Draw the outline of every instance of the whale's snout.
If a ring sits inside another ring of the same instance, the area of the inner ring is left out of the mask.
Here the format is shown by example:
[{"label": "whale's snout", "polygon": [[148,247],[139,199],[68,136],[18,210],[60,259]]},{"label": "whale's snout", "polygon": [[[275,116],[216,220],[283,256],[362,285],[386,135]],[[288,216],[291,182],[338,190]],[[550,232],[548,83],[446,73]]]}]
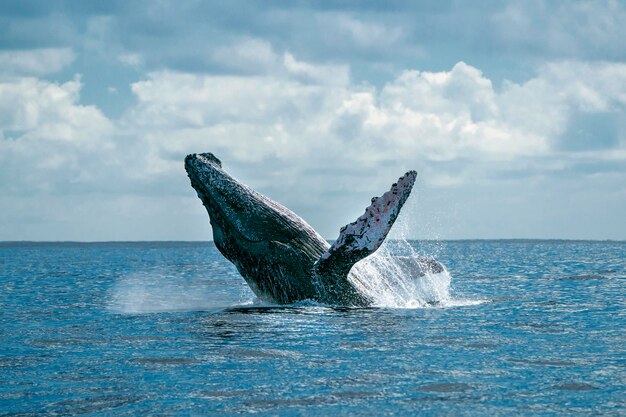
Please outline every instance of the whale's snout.
[{"label": "whale's snout", "polygon": [[224,230],[230,230],[234,229],[248,241],[261,241],[264,234],[263,221],[263,214],[267,212],[267,205],[261,196],[233,178],[222,169],[221,161],[211,153],[189,154],[185,159],[185,168],[191,181],[191,185],[196,191],[208,211],[215,234],[217,228]]},{"label": "whale's snout", "polygon": [[209,199],[214,201],[216,197],[216,193],[220,193],[220,190],[225,189],[228,185],[227,183],[234,181],[229,175],[222,170],[221,161],[211,153],[201,153],[199,154],[189,154],[185,159],[185,168],[191,181],[191,184],[203,201]]},{"label": "whale's snout", "polygon": [[221,162],[216,156],[211,153],[200,153],[198,154],[189,154],[185,159],[185,168],[191,181],[191,184],[203,202],[217,209],[224,214],[230,214],[233,210],[232,204],[236,204],[238,198],[241,198],[242,190],[238,190],[237,183],[232,177],[222,170]]},{"label": "whale's snout", "polygon": [[193,175],[197,177],[204,174],[205,176],[215,169],[221,170],[221,161],[211,153],[203,153],[199,154],[189,154],[185,159],[185,168],[187,172],[190,177]]}]

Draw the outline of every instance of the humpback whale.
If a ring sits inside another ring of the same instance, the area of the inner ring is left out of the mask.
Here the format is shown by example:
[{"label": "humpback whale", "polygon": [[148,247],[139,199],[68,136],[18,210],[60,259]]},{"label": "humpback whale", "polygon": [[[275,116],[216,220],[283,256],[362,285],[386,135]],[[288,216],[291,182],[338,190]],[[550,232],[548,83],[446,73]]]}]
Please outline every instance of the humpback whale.
[{"label": "humpback whale", "polygon": [[[211,153],[189,154],[185,159],[185,168],[193,187],[208,213],[213,232],[214,244],[224,257],[234,264],[241,275],[259,299],[270,302],[284,304],[308,299],[326,304],[348,306],[367,306],[373,303],[372,299],[358,290],[353,283],[354,274],[364,273],[350,270],[355,263],[373,253],[380,247],[409,196],[417,175],[415,171],[406,172],[383,196],[371,198],[371,204],[357,220],[341,228],[339,238],[331,245],[300,217],[290,210],[238,181],[225,172],[219,159]],[[417,264],[422,272],[426,269],[436,270],[441,266],[435,260]],[[355,277],[363,280],[368,277]]]}]

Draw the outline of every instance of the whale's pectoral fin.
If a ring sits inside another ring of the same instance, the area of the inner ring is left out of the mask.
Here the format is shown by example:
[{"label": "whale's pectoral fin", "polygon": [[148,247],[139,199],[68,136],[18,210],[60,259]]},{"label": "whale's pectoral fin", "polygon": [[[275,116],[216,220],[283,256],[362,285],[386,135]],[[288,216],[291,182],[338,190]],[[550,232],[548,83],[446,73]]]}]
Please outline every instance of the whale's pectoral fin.
[{"label": "whale's pectoral fin", "polygon": [[371,204],[356,221],[341,228],[339,236],[332,246],[321,256],[314,266],[316,273],[321,276],[332,276],[346,279],[350,270],[355,263],[376,251],[381,245],[389,232],[406,200],[409,196],[417,175],[416,171],[409,171],[393,184],[390,190],[379,197],[372,198]]}]

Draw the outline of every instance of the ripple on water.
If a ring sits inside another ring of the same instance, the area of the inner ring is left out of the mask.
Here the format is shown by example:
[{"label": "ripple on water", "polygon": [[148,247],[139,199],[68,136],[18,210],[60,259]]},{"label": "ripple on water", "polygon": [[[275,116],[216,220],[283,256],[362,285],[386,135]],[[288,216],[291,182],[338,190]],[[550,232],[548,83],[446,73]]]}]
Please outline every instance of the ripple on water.
[{"label": "ripple on water", "polygon": [[52,414],[79,414],[98,413],[123,407],[140,401],[146,397],[142,395],[132,394],[108,394],[110,395],[93,396],[82,398],[77,398],[54,403],[49,406],[47,412],[53,411]]},{"label": "ripple on water", "polygon": [[494,349],[498,347],[499,346],[495,344],[483,343],[472,343],[468,344],[465,344],[464,346],[469,348],[476,349]]},{"label": "ripple on water", "polygon": [[557,385],[556,384],[553,388],[558,390],[567,391],[589,391],[596,390],[600,389],[600,388],[590,384],[573,382],[574,383],[568,383]]},{"label": "ripple on water", "polygon": [[146,357],[141,357],[139,358],[133,358],[128,360],[129,363],[134,363],[146,365],[157,365],[155,366],[164,365],[187,365],[199,363],[200,361],[196,359],[187,357],[160,357],[156,358]]},{"label": "ripple on water", "polygon": [[522,359],[508,358],[507,361],[511,362],[531,365],[538,366],[549,366],[558,367],[575,366],[578,364],[570,361],[554,360],[534,360]]},{"label": "ripple on water", "polygon": [[598,280],[606,279],[606,277],[602,275],[590,274],[585,274],[581,275],[573,275],[565,277],[561,277],[557,279],[564,280],[577,281]]},{"label": "ripple on water", "polygon": [[447,393],[452,393],[463,392],[467,391],[472,390],[472,386],[466,383],[458,383],[446,382],[444,383],[437,383],[433,384],[423,385],[417,388],[418,391],[426,392]]},{"label": "ripple on water", "polygon": [[230,350],[234,357],[241,358],[264,359],[281,359],[286,358],[295,359],[299,359],[302,355],[296,352],[286,350],[272,349],[264,348],[266,349],[248,349],[234,348]]}]

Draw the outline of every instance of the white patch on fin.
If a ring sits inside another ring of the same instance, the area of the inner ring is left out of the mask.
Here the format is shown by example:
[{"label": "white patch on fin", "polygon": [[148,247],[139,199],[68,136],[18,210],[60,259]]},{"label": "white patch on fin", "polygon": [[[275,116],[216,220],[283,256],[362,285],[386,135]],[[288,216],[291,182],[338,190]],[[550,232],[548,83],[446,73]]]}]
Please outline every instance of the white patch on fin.
[{"label": "white patch on fin", "polygon": [[416,171],[409,171],[392,185],[391,189],[379,197],[372,198],[371,204],[357,220],[341,228],[339,236],[332,246],[322,255],[316,265],[317,270],[321,272],[331,269],[336,269],[346,274],[354,263],[374,252],[379,248],[389,232],[403,205],[409,196],[417,175]]}]

